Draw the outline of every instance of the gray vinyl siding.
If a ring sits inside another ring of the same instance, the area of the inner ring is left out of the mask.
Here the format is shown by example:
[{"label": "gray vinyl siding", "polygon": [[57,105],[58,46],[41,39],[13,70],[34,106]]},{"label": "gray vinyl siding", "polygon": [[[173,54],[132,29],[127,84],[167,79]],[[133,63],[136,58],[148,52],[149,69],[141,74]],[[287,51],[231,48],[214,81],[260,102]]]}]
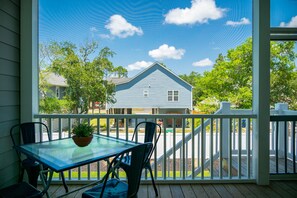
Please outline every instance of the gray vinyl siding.
[{"label": "gray vinyl siding", "polygon": [[9,134],[10,128],[19,122],[20,108],[20,88],[19,84],[20,80],[20,12],[20,4],[19,0],[0,0],[0,157],[1,161],[0,166],[0,188],[11,184],[17,182],[18,176],[18,162],[16,154],[12,147],[12,143]]},{"label": "gray vinyl siding", "polygon": [[[191,93],[192,87],[188,84],[183,81],[178,77],[162,67],[157,64],[130,81],[130,82],[119,85],[116,86],[116,92],[115,96],[117,101],[115,104],[111,105],[112,108],[191,108]],[[173,90],[179,92],[179,100],[175,102],[168,101],[168,92]],[[148,96],[144,97],[143,91],[148,90]]]}]

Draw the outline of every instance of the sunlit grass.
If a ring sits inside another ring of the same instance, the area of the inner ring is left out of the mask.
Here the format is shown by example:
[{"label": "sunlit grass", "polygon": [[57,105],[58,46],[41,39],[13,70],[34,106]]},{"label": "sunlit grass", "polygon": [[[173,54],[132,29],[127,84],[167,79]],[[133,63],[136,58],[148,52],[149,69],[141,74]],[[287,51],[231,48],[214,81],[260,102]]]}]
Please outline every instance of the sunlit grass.
[{"label": "sunlit grass", "polygon": [[[80,178],[86,179],[88,178],[88,174],[87,171],[81,171],[80,174]],[[78,178],[78,173],[77,171],[73,171],[72,173],[71,171],[71,178],[79,179]],[[97,178],[98,173],[94,171],[91,171],[90,174],[90,178]],[[166,177],[172,177],[174,176],[174,172],[172,171],[166,171]],[[126,176],[126,175],[124,171],[119,171],[119,177],[121,178],[125,178]],[[180,178],[178,177],[182,177],[182,172],[178,171],[175,172],[175,177]],[[204,173],[204,177],[210,177],[210,172],[207,170],[205,170]],[[160,178],[164,177],[163,176],[162,171],[158,171],[157,173],[157,177]],[[106,171],[101,171],[100,174],[100,178],[104,177],[104,176],[106,173]],[[65,178],[67,178],[69,177],[69,173],[70,172],[66,171],[64,173]],[[59,178],[59,173],[54,173],[53,176],[53,178]],[[201,173],[200,173],[195,177],[201,177]],[[191,174],[191,170],[190,172],[189,170],[187,175],[189,175]],[[147,174],[148,177],[151,175]]]}]

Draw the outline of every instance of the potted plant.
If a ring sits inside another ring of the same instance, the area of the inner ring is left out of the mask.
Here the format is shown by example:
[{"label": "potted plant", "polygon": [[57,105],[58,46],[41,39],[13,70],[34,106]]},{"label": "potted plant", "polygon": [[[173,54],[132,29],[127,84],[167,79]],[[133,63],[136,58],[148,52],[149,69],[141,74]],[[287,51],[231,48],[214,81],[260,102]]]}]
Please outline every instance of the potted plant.
[{"label": "potted plant", "polygon": [[87,146],[92,140],[93,136],[92,134],[93,132],[93,127],[87,124],[85,124],[81,123],[74,127],[72,131],[73,135],[72,138],[76,145],[80,146],[81,147]]}]

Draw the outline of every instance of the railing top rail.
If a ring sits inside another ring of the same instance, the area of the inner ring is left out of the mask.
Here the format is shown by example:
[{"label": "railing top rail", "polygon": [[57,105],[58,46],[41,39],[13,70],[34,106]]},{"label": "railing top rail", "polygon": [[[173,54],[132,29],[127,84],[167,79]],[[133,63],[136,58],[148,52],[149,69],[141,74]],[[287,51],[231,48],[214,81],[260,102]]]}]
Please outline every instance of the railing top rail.
[{"label": "railing top rail", "polygon": [[270,117],[270,121],[297,121],[297,115],[271,115]]},{"label": "railing top rail", "polygon": [[226,118],[257,118],[257,115],[253,114],[245,115],[239,115],[211,114],[155,114],[151,115],[143,114],[36,114],[35,113],[34,118],[121,118],[125,117],[126,118],[215,118],[221,119]]}]

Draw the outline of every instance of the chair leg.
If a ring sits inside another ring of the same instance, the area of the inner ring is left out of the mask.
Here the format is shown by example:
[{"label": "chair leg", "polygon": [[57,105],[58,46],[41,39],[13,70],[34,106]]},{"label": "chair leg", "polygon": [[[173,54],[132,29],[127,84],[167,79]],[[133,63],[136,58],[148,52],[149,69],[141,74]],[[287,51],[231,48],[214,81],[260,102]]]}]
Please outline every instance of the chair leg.
[{"label": "chair leg", "polygon": [[68,193],[68,187],[65,181],[64,173],[62,172],[60,173],[61,175],[62,180],[66,193]]},{"label": "chair leg", "polygon": [[38,168],[40,167],[28,167],[30,168],[26,168],[26,170],[28,177],[29,183],[36,188],[37,188],[37,182],[39,174],[40,169]]},{"label": "chair leg", "polygon": [[147,170],[148,168],[151,176],[151,177],[154,189],[156,196],[158,196],[158,193],[155,183],[152,171],[150,164],[147,168]]},{"label": "chair leg", "polygon": [[23,180],[24,172],[25,170],[22,166],[20,169],[20,174],[18,183],[22,182]]}]

